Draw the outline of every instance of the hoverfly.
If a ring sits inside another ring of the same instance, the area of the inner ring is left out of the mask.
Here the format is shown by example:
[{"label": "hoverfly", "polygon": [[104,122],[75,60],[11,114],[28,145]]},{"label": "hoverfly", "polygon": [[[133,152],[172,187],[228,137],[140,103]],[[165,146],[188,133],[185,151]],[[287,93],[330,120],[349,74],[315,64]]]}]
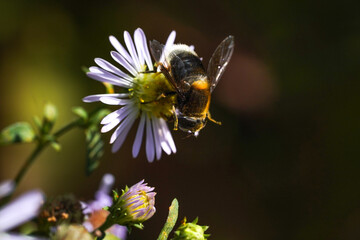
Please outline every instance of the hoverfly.
[{"label": "hoverfly", "polygon": [[197,137],[199,132],[206,124],[207,120],[220,124],[211,118],[209,109],[211,94],[218,83],[228,64],[234,49],[234,36],[228,36],[217,47],[210,60],[206,72],[201,60],[195,52],[192,47],[184,44],[174,44],[164,50],[164,46],[155,40],[150,42],[150,48],[157,65],[176,91],[177,97],[176,103],[173,110],[174,116],[174,129],[178,129],[192,134]]}]

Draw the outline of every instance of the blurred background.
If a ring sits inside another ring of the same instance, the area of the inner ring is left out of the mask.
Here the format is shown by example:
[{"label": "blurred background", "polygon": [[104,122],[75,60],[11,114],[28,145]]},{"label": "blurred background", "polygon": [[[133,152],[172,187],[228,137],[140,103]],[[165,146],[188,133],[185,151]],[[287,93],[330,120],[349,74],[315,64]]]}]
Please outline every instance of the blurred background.
[{"label": "blurred background", "polygon": [[[107,37],[114,34],[122,42],[123,30],[133,32],[138,26],[145,30],[148,40],[155,39],[164,42],[172,29],[177,30],[177,42],[194,45],[198,54],[204,58],[205,67],[218,44],[228,35],[234,35],[236,40],[235,52],[225,74],[214,92],[211,107],[212,118],[222,122],[222,126],[209,123],[197,139],[178,132],[173,133],[178,151],[175,155],[163,156],[161,160],[150,164],[146,160],[144,146],[138,159],[131,158],[131,149],[136,129],[132,130],[124,146],[114,155],[107,144],[99,169],[89,176],[85,176],[85,152],[84,133],[80,130],[72,131],[61,138],[62,150],[58,153],[50,148],[46,149],[32,167],[19,187],[17,194],[29,189],[40,188],[49,196],[71,192],[83,200],[92,199],[103,174],[109,172],[115,175],[117,188],[133,184],[144,178],[158,192],[156,202],[157,214],[146,223],[144,231],[134,231],[128,239],[155,239],[165,221],[171,201],[175,196],[180,202],[180,219],[186,216],[190,221],[199,216],[200,225],[209,225],[210,239],[236,240],[299,239],[360,239],[360,202],[359,93],[360,25],[359,8],[355,1],[239,1],[232,0],[216,1],[124,1],[86,2],[65,0],[29,1],[2,1],[0,3],[0,79],[1,129],[17,121],[31,121],[33,115],[41,115],[45,103],[50,101],[58,107],[59,115],[55,128],[59,128],[74,119],[71,107],[82,106],[89,110],[96,108],[97,104],[84,104],[81,100],[84,96],[104,92],[103,85],[86,77],[80,67],[93,65],[95,56],[111,60],[109,53],[112,49]],[[34,147],[30,144],[0,147],[0,181],[14,177]],[[107,143],[111,134],[102,136]]]}]

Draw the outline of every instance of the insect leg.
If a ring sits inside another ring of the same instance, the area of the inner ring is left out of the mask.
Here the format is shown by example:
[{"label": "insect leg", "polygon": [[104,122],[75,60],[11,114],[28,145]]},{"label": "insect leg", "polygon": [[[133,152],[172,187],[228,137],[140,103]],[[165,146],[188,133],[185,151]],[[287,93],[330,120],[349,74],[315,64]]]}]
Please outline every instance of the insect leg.
[{"label": "insect leg", "polygon": [[222,125],[222,123],[215,120],[211,118],[211,116],[210,112],[207,112],[207,119],[215,123],[215,124]]},{"label": "insect leg", "polygon": [[176,110],[174,105],[173,107],[173,111],[174,119],[174,129],[172,130],[176,130],[174,131],[178,130],[178,118],[176,114]]},{"label": "insect leg", "polygon": [[146,70],[148,71],[139,72],[143,74],[150,73],[154,73],[158,72],[155,70],[149,71],[151,70]]}]

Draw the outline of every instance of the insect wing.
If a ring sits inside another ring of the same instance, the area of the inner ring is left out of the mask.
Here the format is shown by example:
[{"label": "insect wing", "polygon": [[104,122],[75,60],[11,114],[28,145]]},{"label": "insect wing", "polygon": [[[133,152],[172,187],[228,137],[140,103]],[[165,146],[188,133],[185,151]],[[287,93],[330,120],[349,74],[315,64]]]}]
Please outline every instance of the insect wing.
[{"label": "insect wing", "polygon": [[150,40],[150,50],[152,55],[156,62],[156,63],[160,63],[159,62],[163,53],[164,47],[165,46],[156,40],[152,40],[151,42]]},{"label": "insect wing", "polygon": [[[184,99],[184,95],[183,94],[178,87],[175,81],[171,75],[169,71],[170,71],[170,64],[167,63],[166,60],[162,61],[163,54],[164,49],[164,45],[157,41],[158,40],[153,40],[151,41],[150,42],[150,50],[156,62],[156,65],[160,67],[160,71],[164,74],[167,79],[174,88],[177,93],[180,97]],[[178,63],[183,65],[182,61]],[[173,56],[176,57],[178,56]]]},{"label": "insect wing", "polygon": [[212,92],[215,88],[226,68],[233,53],[234,47],[234,37],[232,36],[228,36],[228,37],[224,39],[216,49],[211,58],[209,62],[207,73],[210,81],[211,86],[210,87],[210,92]]}]

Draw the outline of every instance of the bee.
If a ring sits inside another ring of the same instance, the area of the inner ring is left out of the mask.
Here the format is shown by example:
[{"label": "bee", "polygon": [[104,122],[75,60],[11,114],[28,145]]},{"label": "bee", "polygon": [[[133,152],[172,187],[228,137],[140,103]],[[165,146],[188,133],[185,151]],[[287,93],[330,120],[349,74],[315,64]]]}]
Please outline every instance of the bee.
[{"label": "bee", "polygon": [[174,116],[174,130],[178,128],[195,136],[198,136],[200,130],[205,127],[207,120],[220,124],[211,118],[209,110],[211,94],[218,83],[228,64],[234,49],[234,36],[228,36],[217,47],[210,60],[206,71],[199,56],[194,52],[193,47],[183,44],[174,44],[169,47],[165,47],[156,40],[150,41],[150,49],[158,67],[174,88],[176,92],[176,103],[173,110]]}]

